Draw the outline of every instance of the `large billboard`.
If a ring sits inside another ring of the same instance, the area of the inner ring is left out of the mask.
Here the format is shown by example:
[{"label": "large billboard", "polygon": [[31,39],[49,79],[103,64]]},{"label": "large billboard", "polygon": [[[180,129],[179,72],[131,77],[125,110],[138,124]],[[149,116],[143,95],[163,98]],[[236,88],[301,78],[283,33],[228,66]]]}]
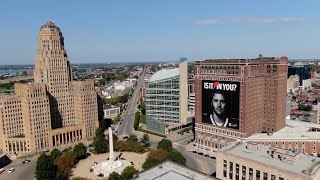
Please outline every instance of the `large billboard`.
[{"label": "large billboard", "polygon": [[222,127],[226,127],[235,129],[239,129],[239,106],[240,82],[222,81],[217,81],[203,80],[202,83],[202,122]]}]

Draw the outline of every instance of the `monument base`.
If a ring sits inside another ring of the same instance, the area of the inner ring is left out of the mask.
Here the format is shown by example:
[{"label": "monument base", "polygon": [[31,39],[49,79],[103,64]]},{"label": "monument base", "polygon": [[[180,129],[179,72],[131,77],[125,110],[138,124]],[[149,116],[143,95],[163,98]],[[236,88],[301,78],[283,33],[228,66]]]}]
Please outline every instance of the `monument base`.
[{"label": "monument base", "polygon": [[96,175],[100,175],[100,174],[104,176],[104,177],[108,177],[112,172],[116,172],[120,174],[121,174],[124,169],[129,166],[130,166],[130,163],[128,161],[122,160],[108,159],[110,160],[101,161],[103,162],[99,163],[93,167],[93,170]]}]

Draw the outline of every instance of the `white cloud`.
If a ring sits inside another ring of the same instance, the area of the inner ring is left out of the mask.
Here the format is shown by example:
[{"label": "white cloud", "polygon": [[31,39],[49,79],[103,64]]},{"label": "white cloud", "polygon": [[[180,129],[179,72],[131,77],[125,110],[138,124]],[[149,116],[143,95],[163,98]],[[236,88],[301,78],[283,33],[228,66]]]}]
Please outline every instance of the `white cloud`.
[{"label": "white cloud", "polygon": [[259,24],[276,24],[274,23],[282,24],[295,23],[299,23],[305,21],[305,18],[301,17],[265,17],[245,16],[235,16],[233,17],[218,17],[206,19],[202,19],[195,21],[195,24],[202,25],[212,25],[224,22],[239,23]]},{"label": "white cloud", "polygon": [[222,23],[224,19],[223,17],[215,17],[217,18],[203,19],[195,21],[195,24],[202,25],[211,25],[215,24]]}]

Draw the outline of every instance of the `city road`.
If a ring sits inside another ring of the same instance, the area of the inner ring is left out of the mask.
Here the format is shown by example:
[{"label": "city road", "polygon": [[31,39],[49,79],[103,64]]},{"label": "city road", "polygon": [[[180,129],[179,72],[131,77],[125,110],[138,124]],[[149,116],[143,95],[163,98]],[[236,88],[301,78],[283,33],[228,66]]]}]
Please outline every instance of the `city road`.
[{"label": "city road", "polygon": [[131,97],[129,101],[126,109],[121,116],[122,120],[123,119],[122,123],[118,125],[117,132],[117,136],[127,136],[131,134],[134,130],[134,128],[133,127],[135,114],[137,110],[138,104],[137,102],[140,100],[139,96],[140,90],[142,86],[143,80],[144,82],[145,68],[142,73],[139,77],[137,84]]}]

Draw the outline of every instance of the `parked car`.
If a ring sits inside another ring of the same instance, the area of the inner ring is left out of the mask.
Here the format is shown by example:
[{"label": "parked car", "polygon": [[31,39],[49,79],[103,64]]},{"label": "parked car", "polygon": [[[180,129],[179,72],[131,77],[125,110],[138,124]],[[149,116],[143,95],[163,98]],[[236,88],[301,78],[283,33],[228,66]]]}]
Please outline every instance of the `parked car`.
[{"label": "parked car", "polygon": [[26,160],[22,161],[22,163],[29,163],[31,161],[29,160]]},{"label": "parked car", "polygon": [[2,168],[0,169],[0,173],[4,172],[5,170],[6,169]]},{"label": "parked car", "polygon": [[209,157],[209,155],[207,154],[203,155],[206,157]]},{"label": "parked car", "polygon": [[12,173],[15,169],[14,168],[10,168],[8,172],[8,173]]},{"label": "parked car", "polygon": [[128,139],[128,136],[124,136],[123,139]]},{"label": "parked car", "polygon": [[202,152],[198,152],[199,155],[203,155],[203,153]]},{"label": "parked car", "polygon": [[189,149],[185,149],[189,152],[192,150]]}]

